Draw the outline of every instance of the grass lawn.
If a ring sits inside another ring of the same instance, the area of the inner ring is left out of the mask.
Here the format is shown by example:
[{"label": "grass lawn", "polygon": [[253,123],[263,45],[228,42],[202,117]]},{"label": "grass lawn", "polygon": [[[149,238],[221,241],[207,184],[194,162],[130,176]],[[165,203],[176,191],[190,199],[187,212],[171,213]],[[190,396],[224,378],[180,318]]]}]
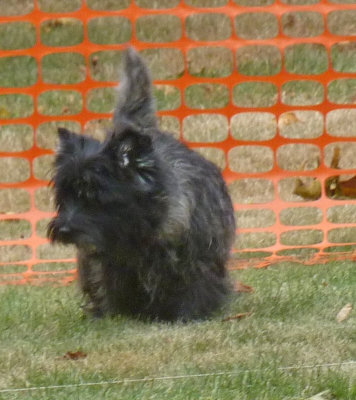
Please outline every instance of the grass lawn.
[{"label": "grass lawn", "polygon": [[[320,392],[328,391],[326,399],[354,399],[356,395],[356,364],[339,365],[319,367],[323,364],[336,364],[356,360],[356,319],[354,311],[343,323],[336,322],[336,315],[344,305],[355,301],[356,274],[354,264],[347,262],[337,262],[309,267],[296,264],[280,264],[264,270],[249,269],[232,273],[234,277],[255,288],[254,292],[235,295],[230,304],[210,321],[182,324],[145,323],[126,318],[91,320],[83,317],[80,307],[80,297],[75,287],[26,287],[4,286],[0,288],[1,309],[0,314],[0,399],[165,399],[306,399]],[[116,380],[145,378],[146,377],[176,377],[143,382],[139,381],[111,384],[84,385]],[[65,385],[59,388],[6,392],[1,389],[47,386]],[[77,360],[65,359],[65,353],[81,351],[87,356]],[[251,316],[238,320],[221,321],[225,318],[243,312],[252,312]],[[297,367],[319,365],[312,368]]]}]

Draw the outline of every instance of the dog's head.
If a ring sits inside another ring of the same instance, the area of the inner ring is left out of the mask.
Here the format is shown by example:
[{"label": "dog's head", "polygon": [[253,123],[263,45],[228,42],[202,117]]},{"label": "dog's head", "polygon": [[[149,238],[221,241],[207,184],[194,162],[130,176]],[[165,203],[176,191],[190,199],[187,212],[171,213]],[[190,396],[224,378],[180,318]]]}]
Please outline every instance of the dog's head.
[{"label": "dog's head", "polygon": [[163,215],[165,199],[163,169],[158,166],[158,159],[155,155],[152,139],[157,127],[151,81],[148,70],[138,53],[133,49],[127,49],[122,80],[119,89],[119,96],[114,115],[114,129],[103,143],[83,135],[79,135],[64,129],[59,129],[60,145],[55,161],[55,171],[53,179],[55,198],[58,214],[50,223],[48,229],[48,236],[51,240],[83,246],[88,245],[98,248],[106,248],[112,241],[114,246],[126,243],[136,245],[145,235],[149,238]]},{"label": "dog's head", "polygon": [[159,172],[153,149],[151,138],[129,125],[117,132],[113,133],[102,143],[87,136],[73,133],[65,129],[59,129],[60,145],[55,160],[55,170],[53,180],[56,207],[58,212],[56,217],[50,223],[48,229],[48,237],[53,241],[58,241],[64,243],[73,243],[79,246],[92,246],[96,248],[107,247],[111,241],[119,240],[123,242],[132,240],[131,236],[135,236],[139,239],[140,234],[144,232],[148,233],[158,221],[157,203],[161,198],[162,187],[158,176]]}]

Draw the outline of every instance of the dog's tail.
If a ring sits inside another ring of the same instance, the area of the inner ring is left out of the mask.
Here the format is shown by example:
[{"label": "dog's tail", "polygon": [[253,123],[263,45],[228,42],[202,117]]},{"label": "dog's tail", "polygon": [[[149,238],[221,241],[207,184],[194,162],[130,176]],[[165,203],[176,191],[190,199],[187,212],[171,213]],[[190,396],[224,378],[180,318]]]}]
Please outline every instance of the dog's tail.
[{"label": "dog's tail", "polygon": [[129,123],[146,129],[157,128],[157,121],[155,113],[155,104],[152,92],[151,76],[144,62],[136,50],[131,47],[126,51],[124,63],[123,74],[119,87],[118,100],[114,115],[114,128],[117,132],[122,124]]}]

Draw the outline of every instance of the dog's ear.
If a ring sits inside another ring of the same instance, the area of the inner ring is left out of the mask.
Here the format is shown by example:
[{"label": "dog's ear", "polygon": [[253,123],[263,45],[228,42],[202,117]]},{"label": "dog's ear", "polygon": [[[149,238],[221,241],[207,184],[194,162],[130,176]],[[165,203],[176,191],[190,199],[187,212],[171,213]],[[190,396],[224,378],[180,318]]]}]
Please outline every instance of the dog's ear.
[{"label": "dog's ear", "polygon": [[61,141],[65,141],[69,139],[72,134],[68,129],[61,127],[60,126],[57,130],[60,140]]},{"label": "dog's ear", "polygon": [[152,153],[152,140],[150,136],[139,132],[131,127],[124,130],[119,134],[114,133],[108,141],[105,149],[113,156],[114,156],[120,168],[148,168],[152,167],[152,161],[150,156]]},{"label": "dog's ear", "polygon": [[78,148],[83,140],[82,136],[72,132],[65,128],[60,127],[57,131],[58,131],[59,141],[60,147],[60,151],[65,152],[71,152],[75,151],[76,148]]}]

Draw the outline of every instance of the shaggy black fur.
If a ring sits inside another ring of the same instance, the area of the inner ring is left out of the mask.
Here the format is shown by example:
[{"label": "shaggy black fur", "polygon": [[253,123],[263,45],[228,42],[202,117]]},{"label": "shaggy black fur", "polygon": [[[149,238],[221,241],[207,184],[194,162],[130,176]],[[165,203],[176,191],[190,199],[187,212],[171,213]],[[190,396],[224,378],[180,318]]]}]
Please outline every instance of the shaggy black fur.
[{"label": "shaggy black fur", "polygon": [[167,134],[158,130],[151,90],[150,76],[142,60],[135,50],[129,49],[126,54],[124,76],[120,86],[118,103],[114,116],[114,129],[103,143],[82,135],[78,135],[59,128],[60,146],[55,159],[55,171],[53,179],[58,215],[49,223],[48,236],[52,241],[75,244],[78,249],[78,265],[81,288],[87,299],[86,309],[96,316],[119,313],[160,320],[186,320],[206,317],[222,304],[229,292],[230,287],[225,266],[235,234],[235,227],[233,207],[224,182],[217,167]]}]

